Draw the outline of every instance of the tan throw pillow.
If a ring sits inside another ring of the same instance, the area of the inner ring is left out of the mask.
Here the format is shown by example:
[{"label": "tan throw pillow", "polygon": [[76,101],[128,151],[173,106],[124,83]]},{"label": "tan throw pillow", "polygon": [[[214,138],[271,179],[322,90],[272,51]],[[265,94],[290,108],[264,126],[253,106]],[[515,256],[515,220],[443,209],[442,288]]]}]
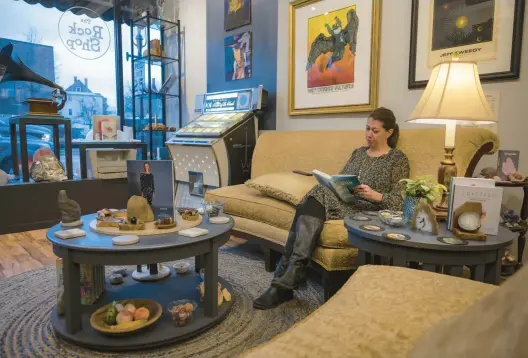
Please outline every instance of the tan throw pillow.
[{"label": "tan throw pillow", "polygon": [[516,358],[528,357],[528,287],[526,283],[528,279],[528,268],[525,267],[518,272],[491,294],[483,298],[461,314],[444,321],[427,331],[418,341],[410,354],[410,358],[434,358],[457,357],[497,358],[501,357]]},{"label": "tan throw pillow", "polygon": [[312,176],[306,176],[289,172],[280,172],[278,173],[272,173],[263,175],[251,180],[248,180],[245,184],[249,187],[257,190],[264,194],[279,200],[285,201],[293,205],[297,205],[305,196],[317,183],[316,179]]}]

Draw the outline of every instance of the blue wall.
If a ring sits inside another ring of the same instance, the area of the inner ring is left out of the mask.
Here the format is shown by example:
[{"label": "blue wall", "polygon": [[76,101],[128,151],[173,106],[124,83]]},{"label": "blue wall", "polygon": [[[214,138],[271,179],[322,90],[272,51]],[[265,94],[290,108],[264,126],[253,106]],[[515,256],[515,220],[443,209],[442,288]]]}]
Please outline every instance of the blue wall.
[{"label": "blue wall", "polygon": [[[259,130],[276,130],[276,117],[275,104],[277,81],[277,42],[278,10],[278,0],[252,0],[252,9],[251,24],[226,32],[224,28],[224,0],[207,0],[207,91],[212,92],[255,87],[262,84],[269,93],[269,104],[267,112],[259,121]],[[247,31],[252,31],[252,78],[229,82],[225,81],[224,38],[231,35],[241,33]]]}]

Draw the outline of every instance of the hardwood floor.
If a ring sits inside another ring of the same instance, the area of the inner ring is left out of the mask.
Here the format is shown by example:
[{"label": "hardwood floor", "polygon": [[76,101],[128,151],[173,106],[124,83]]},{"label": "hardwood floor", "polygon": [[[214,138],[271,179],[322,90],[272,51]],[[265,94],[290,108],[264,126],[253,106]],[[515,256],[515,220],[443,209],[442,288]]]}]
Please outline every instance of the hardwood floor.
[{"label": "hardwood floor", "polygon": [[[47,229],[33,231],[16,233],[4,235],[0,235],[0,279],[10,277],[28,271],[40,268],[49,265],[55,264],[56,257],[53,253],[51,244],[46,238]],[[232,236],[230,240],[226,245],[232,247],[237,247],[247,243],[245,240]]]}]

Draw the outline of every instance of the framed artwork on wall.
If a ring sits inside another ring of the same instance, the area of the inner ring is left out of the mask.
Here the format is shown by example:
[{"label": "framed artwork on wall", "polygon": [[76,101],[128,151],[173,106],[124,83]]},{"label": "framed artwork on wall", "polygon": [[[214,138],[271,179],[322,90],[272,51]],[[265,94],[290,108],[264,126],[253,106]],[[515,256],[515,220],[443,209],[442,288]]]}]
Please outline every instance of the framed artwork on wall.
[{"label": "framed artwork on wall", "polygon": [[251,23],[251,0],[224,0],[224,26],[226,31],[229,31],[239,27],[247,25]]},{"label": "framed artwork on wall", "polygon": [[226,81],[231,81],[240,80],[252,77],[252,63],[251,59],[252,53],[252,33],[248,31],[246,32],[227,37],[224,39],[225,59],[225,77]]},{"label": "framed artwork on wall", "polygon": [[481,81],[492,81],[518,79],[520,75],[521,53],[524,16],[525,0],[412,0],[411,38],[408,89],[426,87],[429,77],[434,66],[439,63],[457,57],[462,60],[477,61]]},{"label": "framed artwork on wall", "polygon": [[381,0],[298,0],[290,3],[290,30],[289,37],[290,43],[289,66],[289,115],[297,115],[328,114],[372,111],[377,106],[378,88],[378,73]]}]

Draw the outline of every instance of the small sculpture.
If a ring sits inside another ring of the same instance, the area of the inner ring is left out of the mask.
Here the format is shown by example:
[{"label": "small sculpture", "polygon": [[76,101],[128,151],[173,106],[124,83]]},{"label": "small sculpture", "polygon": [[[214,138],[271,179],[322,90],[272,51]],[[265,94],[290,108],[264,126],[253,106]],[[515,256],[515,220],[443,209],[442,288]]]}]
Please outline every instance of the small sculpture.
[{"label": "small sculpture", "polygon": [[131,218],[135,217],[137,221],[141,222],[146,223],[154,221],[154,215],[152,209],[145,198],[140,196],[133,196],[128,200],[127,207],[127,216],[129,223]]},{"label": "small sculpture", "polygon": [[480,231],[482,219],[485,218],[486,214],[483,210],[481,202],[476,202],[468,201],[463,204],[454,211],[453,218],[454,226],[452,231],[457,238],[468,240],[486,240],[486,235]]},{"label": "small sculpture", "polygon": [[509,209],[511,210],[506,210],[502,212],[501,216],[502,222],[507,228],[512,229],[521,229],[522,227],[520,224],[521,219],[519,214],[515,212],[516,211]]},{"label": "small sculpture", "polygon": [[73,227],[82,225],[83,223],[81,219],[81,210],[80,206],[77,202],[73,200],[68,198],[65,190],[60,190],[58,196],[58,207],[61,214],[61,225],[64,227]]},{"label": "small sculpture", "polygon": [[493,179],[496,175],[497,176],[497,168],[487,167],[481,170],[480,175],[481,177],[489,179]]},{"label": "small sculpture", "polygon": [[32,165],[30,169],[31,178],[36,182],[49,181],[63,181],[65,178],[64,172],[64,167],[60,161],[53,155],[44,155],[39,158],[39,160],[35,161]]}]

